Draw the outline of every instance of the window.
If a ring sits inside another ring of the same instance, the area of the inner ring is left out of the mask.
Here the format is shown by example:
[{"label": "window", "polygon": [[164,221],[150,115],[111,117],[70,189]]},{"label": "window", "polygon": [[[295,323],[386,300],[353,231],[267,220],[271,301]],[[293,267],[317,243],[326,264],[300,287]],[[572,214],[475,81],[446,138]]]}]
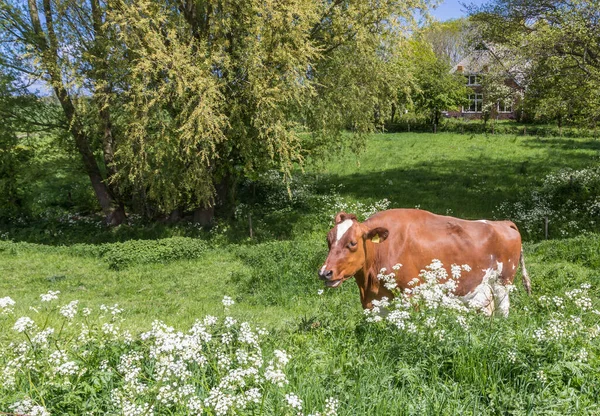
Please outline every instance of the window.
[{"label": "window", "polygon": [[481,75],[468,75],[467,78],[467,85],[472,86],[474,86],[481,85],[481,81],[482,79]]},{"label": "window", "polygon": [[470,94],[468,98],[469,98],[469,106],[466,112],[472,112],[477,113],[482,112],[483,96],[482,94]]},{"label": "window", "polygon": [[498,104],[498,112],[501,113],[511,113],[513,109],[512,108],[512,103],[508,101],[499,101]]}]

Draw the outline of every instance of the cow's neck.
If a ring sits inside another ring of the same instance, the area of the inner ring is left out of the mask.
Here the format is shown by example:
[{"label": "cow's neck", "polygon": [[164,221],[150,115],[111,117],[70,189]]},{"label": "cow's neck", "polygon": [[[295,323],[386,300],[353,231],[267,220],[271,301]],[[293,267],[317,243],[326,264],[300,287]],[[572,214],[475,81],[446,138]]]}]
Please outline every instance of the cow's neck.
[{"label": "cow's neck", "polygon": [[359,288],[361,300],[363,308],[371,308],[373,299],[378,299],[378,295],[380,283],[377,277],[378,271],[377,265],[378,261],[377,250],[374,243],[368,240],[365,243],[365,262],[363,268],[355,274],[355,279]]}]

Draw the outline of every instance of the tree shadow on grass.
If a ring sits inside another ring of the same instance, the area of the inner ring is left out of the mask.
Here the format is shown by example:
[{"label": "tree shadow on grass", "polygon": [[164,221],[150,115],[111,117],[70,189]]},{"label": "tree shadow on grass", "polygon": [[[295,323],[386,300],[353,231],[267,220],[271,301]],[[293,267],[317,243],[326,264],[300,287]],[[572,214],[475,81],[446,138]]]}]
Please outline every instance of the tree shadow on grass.
[{"label": "tree shadow on grass", "polygon": [[554,137],[532,137],[522,142],[523,146],[531,148],[539,148],[552,149],[564,151],[575,151],[590,150],[600,152],[600,139],[589,138],[585,139],[578,139]]},{"label": "tree shadow on grass", "polygon": [[[317,194],[322,196],[330,194],[333,187],[341,197],[351,201],[372,202],[386,198],[391,201],[391,207],[418,208],[441,214],[446,214],[468,219],[493,218],[496,207],[503,202],[516,201],[541,181],[546,174],[560,168],[579,168],[589,166],[592,158],[588,150],[600,150],[600,141],[547,138],[532,138],[525,141],[524,146],[551,148],[544,154],[527,156],[499,158],[488,157],[482,152],[484,148],[472,150],[480,156],[460,159],[439,159],[414,163],[389,169],[357,171],[349,174],[312,174],[304,177],[310,182],[314,182]],[[157,239],[181,235],[207,239],[209,233],[182,229],[180,225],[153,224],[136,228],[101,229],[83,226],[69,230],[54,225],[41,223],[22,229],[13,226],[14,232],[9,233],[12,240],[51,245],[95,244],[136,239]],[[330,223],[314,224],[315,216],[309,219],[310,215],[322,212],[322,207],[312,206],[277,211],[275,216],[266,205],[262,208],[264,217],[270,216],[273,220],[262,222],[264,241],[292,239],[308,229],[326,230]],[[224,237],[226,242],[233,243],[247,241],[247,223],[230,226],[235,231]]]},{"label": "tree shadow on grass", "polygon": [[333,187],[344,185],[337,192],[342,196],[350,199],[375,201],[386,198],[391,201],[391,207],[413,208],[417,207],[440,214],[447,214],[468,219],[491,218],[496,207],[503,202],[518,200],[527,191],[538,184],[545,175],[558,168],[587,166],[590,161],[589,155],[573,153],[567,154],[561,153],[549,158],[525,158],[521,160],[495,159],[483,156],[458,160],[441,160],[421,163],[416,166],[403,168],[396,168],[380,171],[359,172],[348,175],[321,175],[318,188],[320,193],[326,193]]}]

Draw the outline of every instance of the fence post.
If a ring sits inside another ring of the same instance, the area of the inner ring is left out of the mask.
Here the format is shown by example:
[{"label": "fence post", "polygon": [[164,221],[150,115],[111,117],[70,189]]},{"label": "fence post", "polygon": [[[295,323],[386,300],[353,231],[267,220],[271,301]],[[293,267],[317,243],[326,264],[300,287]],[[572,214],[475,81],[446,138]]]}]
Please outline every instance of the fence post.
[{"label": "fence post", "polygon": [[250,239],[253,239],[253,229],[252,224],[251,213],[249,213],[248,216],[249,225],[249,229]]},{"label": "fence post", "polygon": [[548,217],[545,217],[544,220],[545,238],[547,240],[548,240],[549,234],[548,230],[549,222]]}]

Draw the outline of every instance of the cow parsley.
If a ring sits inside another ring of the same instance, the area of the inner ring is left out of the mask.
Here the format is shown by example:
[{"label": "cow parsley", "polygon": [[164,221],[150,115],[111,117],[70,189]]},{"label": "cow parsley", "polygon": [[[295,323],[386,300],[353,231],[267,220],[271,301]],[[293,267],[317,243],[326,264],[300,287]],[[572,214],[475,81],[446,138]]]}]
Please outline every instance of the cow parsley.
[{"label": "cow parsley", "polygon": [[49,291],[45,294],[41,294],[40,297],[42,302],[50,302],[53,300],[57,300],[58,298],[58,294],[60,294],[60,291]]},{"label": "cow parsley", "polygon": [[2,297],[4,298],[0,298],[0,314],[7,314],[13,311],[14,305],[16,304],[14,300],[12,298],[8,297]]}]

